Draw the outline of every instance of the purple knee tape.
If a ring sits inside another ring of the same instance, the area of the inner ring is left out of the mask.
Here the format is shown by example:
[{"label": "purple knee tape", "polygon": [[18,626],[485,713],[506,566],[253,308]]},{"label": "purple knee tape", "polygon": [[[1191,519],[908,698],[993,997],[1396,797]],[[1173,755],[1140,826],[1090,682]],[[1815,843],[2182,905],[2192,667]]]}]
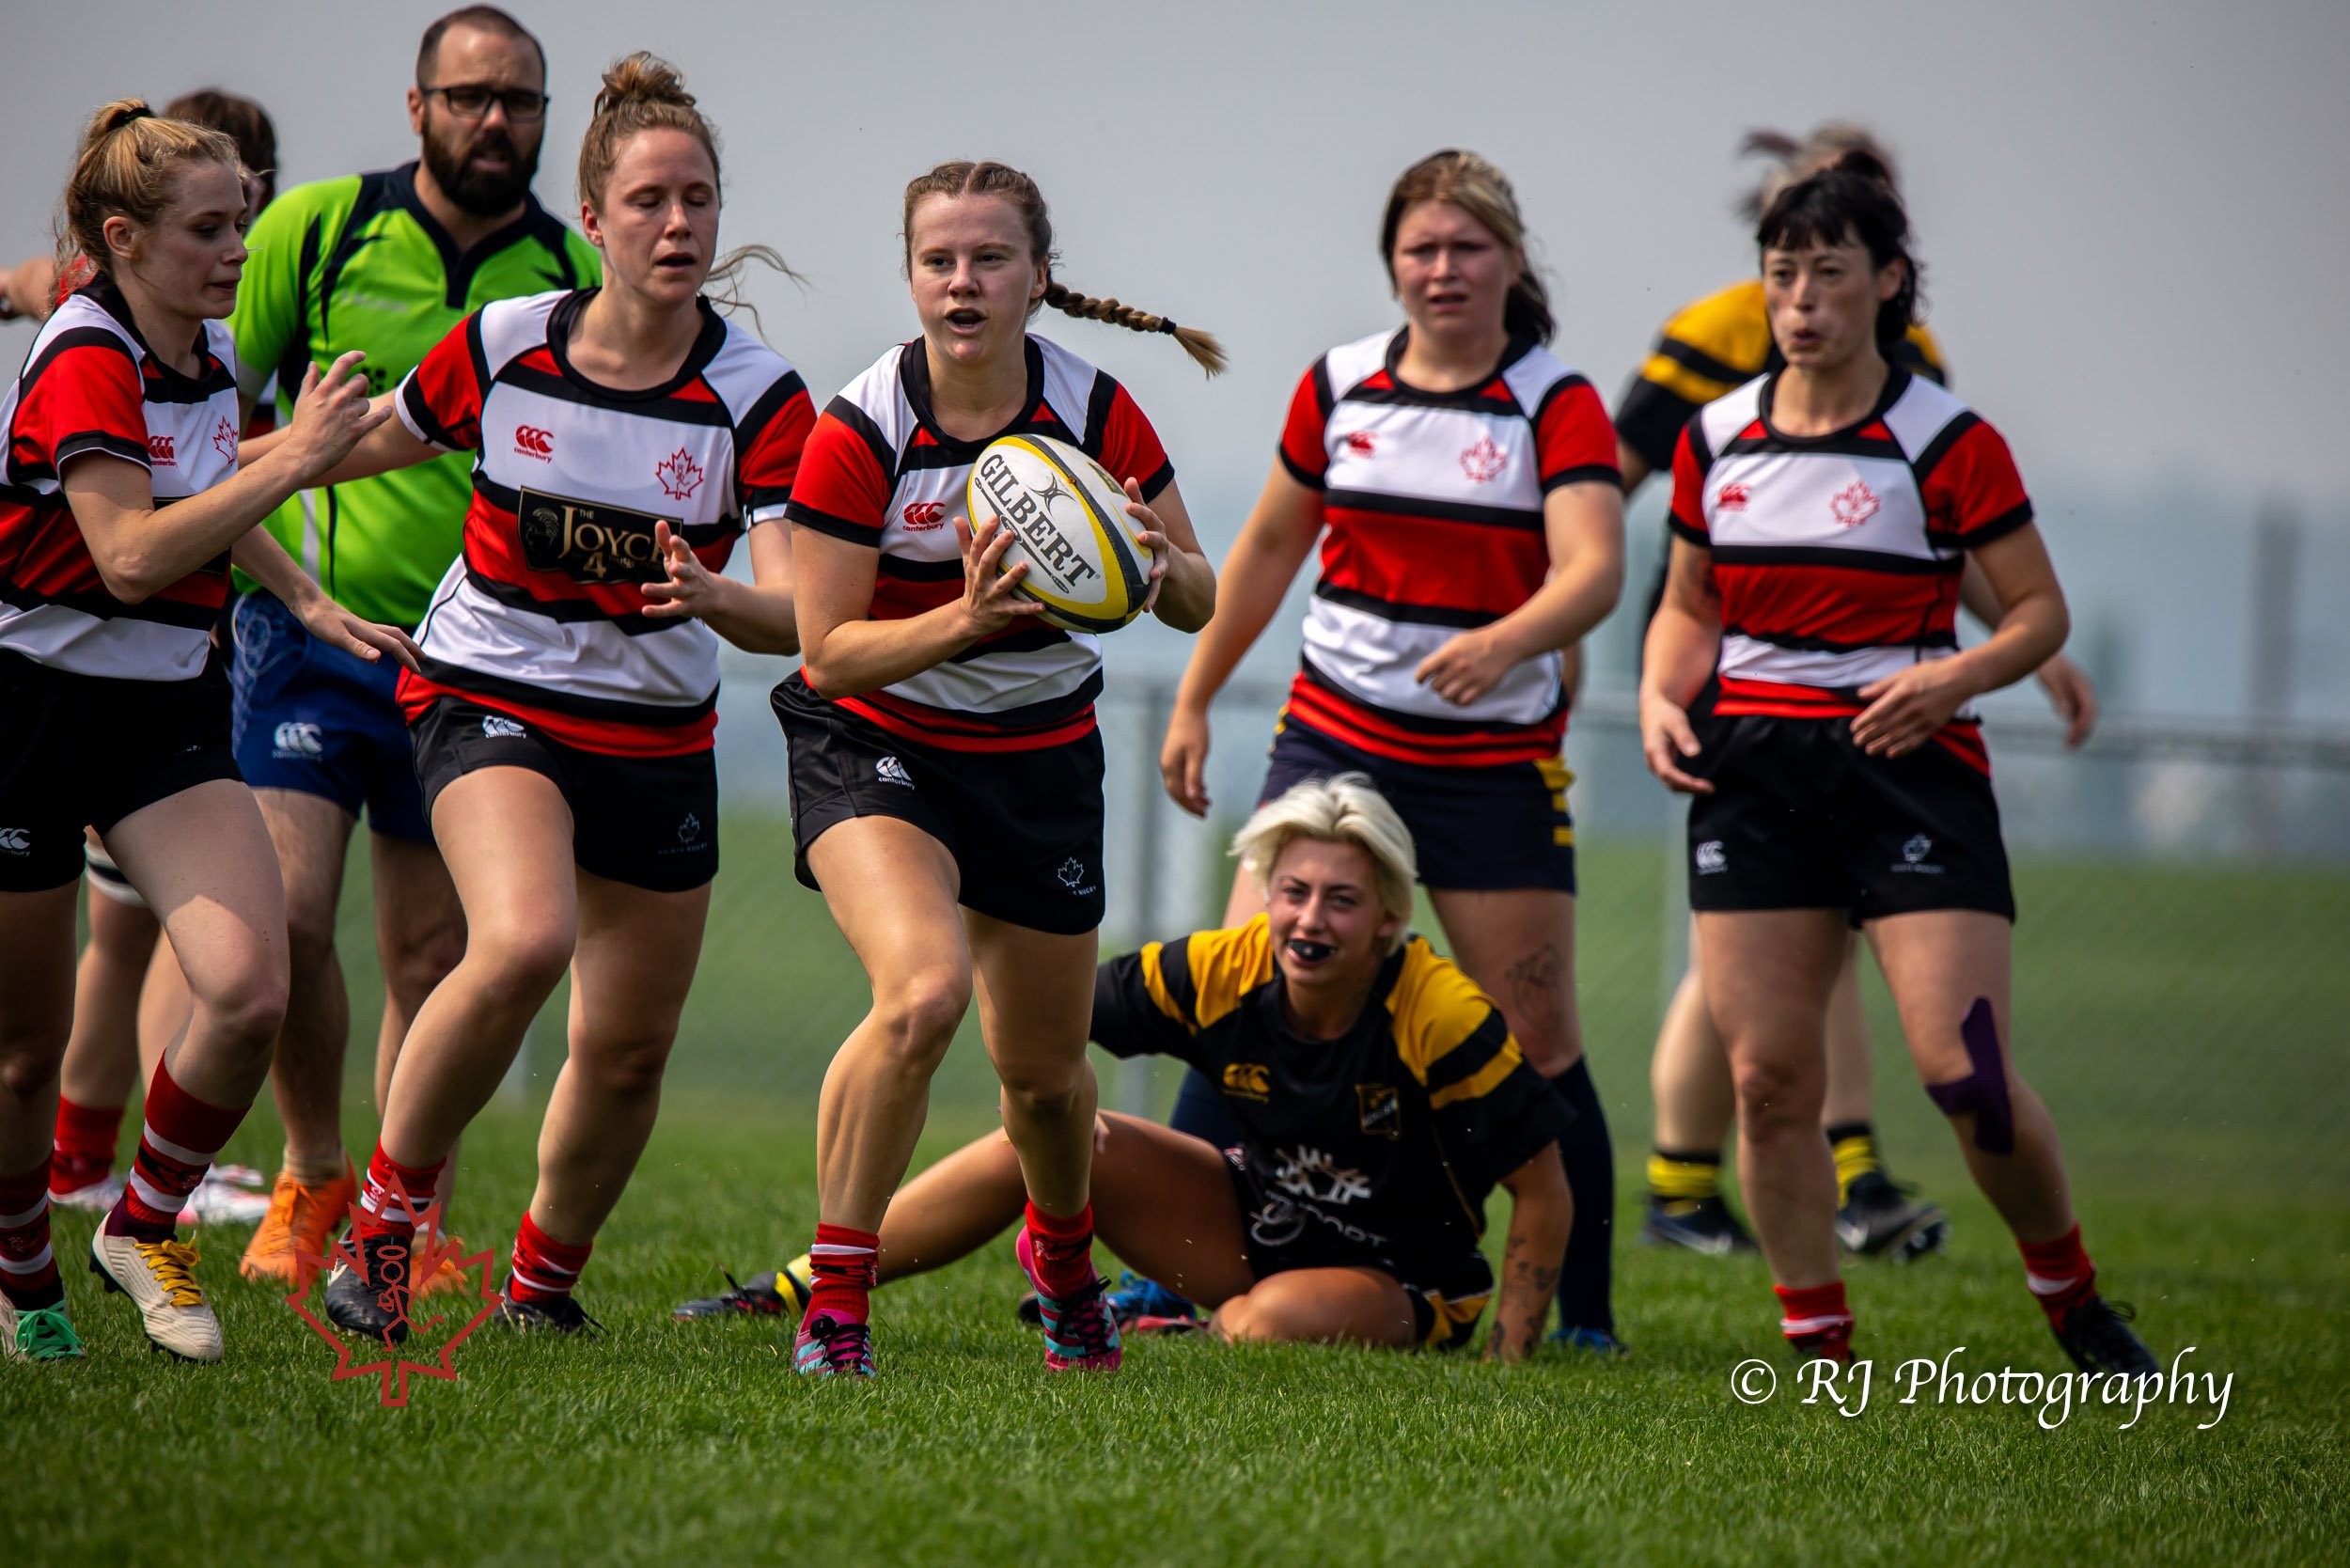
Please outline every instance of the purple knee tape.
[{"label": "purple knee tape", "polygon": [[1974,1114],[1974,1141],[1984,1152],[2008,1155],[2014,1150],[2014,1126],[1992,1007],[1987,998],[1977,997],[1961,1026],[1961,1036],[1969,1057],[1970,1076],[1953,1083],[1925,1086],[1928,1093],[1945,1116]]}]

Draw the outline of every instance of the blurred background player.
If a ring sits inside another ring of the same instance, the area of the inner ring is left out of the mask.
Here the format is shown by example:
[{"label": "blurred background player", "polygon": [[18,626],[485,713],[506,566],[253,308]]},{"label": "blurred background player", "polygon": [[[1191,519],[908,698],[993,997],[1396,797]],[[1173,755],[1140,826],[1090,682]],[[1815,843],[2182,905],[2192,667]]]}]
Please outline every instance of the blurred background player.
[{"label": "blurred background player", "polygon": [[[124,1180],[112,1171],[124,1108],[135,1082],[149,1081],[164,1046],[185,1023],[190,1003],[184,978],[153,914],[93,833],[86,845],[89,933],[77,971],[73,1028],[60,1074],[58,1112],[50,1179],[53,1203],[104,1212],[118,1199]],[[249,175],[248,193],[256,214],[274,197],[277,150],[274,123],[258,102],[214,87],[187,93],[165,106],[163,117],[222,131],[231,138]],[[270,1200],[247,1189],[262,1178],[249,1167],[213,1165],[181,1210],[181,1223],[253,1223],[265,1214]],[[39,274],[36,319],[45,319],[54,297],[56,261],[44,256],[25,264]],[[242,434],[247,440],[275,427],[274,394],[247,412]],[[226,618],[214,633],[215,646],[227,649]]]},{"label": "blurred background player", "polygon": [[[1735,1105],[1731,1080],[1718,1034],[1705,1010],[1694,935],[1689,964],[1660,1029],[1651,1070],[1656,1122],[1642,1240],[1718,1255],[1754,1246],[1719,1193],[1722,1152]],[[1617,409],[1615,421],[1627,494],[1670,464],[1674,443],[1696,409],[1785,363],[1771,335],[1760,279],[1747,278],[1688,306],[1669,320]],[[1935,1250],[1948,1235],[1942,1210],[1889,1178],[1872,1127],[1870,1043],[1859,991],[1855,943],[1830,1003],[1828,1087],[1822,1122],[1839,1170],[1839,1239],[1855,1254],[1909,1259]],[[1873,160],[1897,190],[1893,160],[1874,136],[1854,125],[1828,121],[1801,140],[1772,130],[1750,132],[1740,150],[1769,157],[1770,168],[1741,212],[1752,223],[1779,190],[1856,150]],[[2096,721],[2096,692],[2080,666],[2059,652],[2034,672],[2068,727],[2067,745],[2084,743]],[[1922,322],[1914,321],[1884,349],[1887,362],[1940,384],[1949,381],[1941,347]],[[1978,569],[1969,564],[1963,580],[1962,604],[1987,625],[1997,623],[2001,609]],[[1664,591],[1666,555],[1660,554],[1658,574],[1646,606],[1652,618]]]},{"label": "blurred background player", "polygon": [[[698,956],[719,851],[714,734],[719,631],[764,651],[795,649],[783,512],[814,414],[799,373],[701,295],[763,249],[717,257],[721,186],[716,137],[673,67],[639,53],[607,70],[578,157],[582,224],[603,259],[603,286],[496,302],[463,319],[392,397],[398,413],[329,478],[333,482],[465,450],[476,453],[462,558],[448,565],[420,630],[421,663],[398,692],[413,727],[425,807],[465,909],[464,955],[420,1007],[394,1068],[354,1228],[357,1267],[339,1268],[325,1291],[328,1318],[342,1330],[383,1341],[406,1336],[409,1244],[465,1126],[485,1105],[566,967],[572,975],[569,1047],[541,1125],[539,1184],[519,1229],[498,1311],[515,1327],[570,1332],[594,1325],[571,1293],[653,1128],[663,1072]],[[759,586],[711,584],[747,527]],[[665,584],[687,584],[709,615],[666,614]]]},{"label": "blurred background player", "polygon": [[[2121,1310],[2102,1300],[2076,1222],[2053,1120],[2012,1063],[2008,979],[2014,901],[1974,698],[2022,679],[2060,646],[2069,627],[2064,599],[2007,446],[1994,430],[1939,386],[1886,360],[1913,320],[1918,286],[1905,213],[1873,157],[1854,151],[1774,196],[1757,227],[1765,309],[1785,367],[1710,402],[1683,429],[1674,455],[1668,590],[1648,632],[1641,688],[1643,753],[1661,780],[1689,794],[1690,895],[1703,949],[1703,1002],[1723,1037],[1736,1090],[1743,1185],[1781,1306],[1781,1331],[1800,1356],[1851,1360],[1853,1320],[1838,1273],[1837,1182],[1816,1123],[1826,1093],[1826,1012],[1856,927],[1866,933],[1887,977],[1919,1077],[1950,1123],[1975,1181],[2019,1241],[2030,1291],[2067,1354],[2084,1372],[2159,1372]],[[1960,652],[1954,632],[1960,576],[1971,554],[2003,610],[1987,642]]]},{"label": "blurred background player", "polygon": [[282,894],[267,835],[228,747],[228,696],[209,635],[227,596],[230,560],[282,594],[313,634],[362,657],[414,653],[402,633],[366,625],[327,600],[257,523],[298,487],[312,482],[374,424],[351,355],[322,376],[310,367],[276,451],[242,474],[235,359],[226,327],[246,253],[243,236],[251,197],[235,144],[219,131],[155,117],[142,101],[110,102],[87,124],[64,196],[59,252],[80,274],[0,402],[8,480],[0,521],[0,949],[9,960],[0,996],[0,1349],[12,1358],[66,1359],[81,1356],[49,1241],[48,1191],[58,1068],[71,1029],[75,897],[87,829],[96,829],[170,936],[192,996],[188,1019],[152,1074],[132,1178],[92,1239],[91,1271],[135,1304],[149,1342],[185,1360],[219,1361],[222,1334],[195,1273],[197,1252],[173,1236],[177,1216],[262,1083],[286,997]]},{"label": "blurred background player", "polygon": [[[1407,929],[1414,906],[1415,853],[1401,819],[1361,775],[1299,782],[1254,812],[1233,846],[1264,907],[1237,929],[1202,932],[1102,963],[1095,979],[1090,1038],[1120,1057],[1165,1053],[1209,1072],[1240,1134],[1230,1151],[1136,1118],[1104,1113],[1097,1136],[1092,1194],[1101,1236],[1124,1261],[1214,1310],[1209,1328],[1223,1339],[1455,1349],[1467,1343],[1496,1282],[1480,1246],[1486,1198],[1499,1184],[1513,1202],[1488,1356],[1516,1362],[1539,1341],[1573,1218],[1558,1145],[1570,1115],[1524,1060],[1496,1008],[1460,970]],[[878,1273],[883,1282],[935,1268],[973,1252],[1021,1217],[1024,1191],[1017,1152],[997,1134],[939,1160],[896,1194],[881,1225]],[[1131,1323],[1137,1329],[1196,1327],[1187,1316]],[[782,1271],[798,1292],[807,1278],[806,1258]],[[714,1315],[692,1302],[678,1316]]]},{"label": "blurred background player", "polygon": [[881,1224],[923,1126],[931,1079],[977,989],[983,1040],[1002,1084],[1003,1117],[1029,1194],[1019,1252],[1042,1302],[1049,1369],[1115,1369],[1121,1354],[1092,1263],[1089,1176],[1096,1091],[1084,1049],[1104,897],[1104,753],[1093,713],[1103,676],[1098,637],[1048,626],[998,566],[1012,537],[995,519],[962,517],[970,467],[990,441],[1021,432],[1075,444],[1124,484],[1140,536],[1156,551],[1150,604],[1167,624],[1196,632],[1214,613],[1216,590],[1157,433],[1116,381],[1026,326],[1040,306],[1173,337],[1212,374],[1223,362],[1212,337],[1153,315],[1078,294],[1053,278],[1052,224],[1036,182],[1000,163],[942,164],[905,188],[901,236],[921,336],[888,352],[829,404],[811,438],[790,511],[804,666],[772,694],[787,738],[798,877],[817,888],[871,980],[873,1008],[835,1055],[821,1093],[814,1293],[795,1344],[794,1365],[807,1375],[873,1375],[868,1312]]},{"label": "blurred background player", "polygon": [[[239,764],[259,801],[284,870],[293,980],[272,1077],[287,1141],[269,1212],[243,1256],[247,1278],[297,1281],[303,1254],[321,1256],[355,1193],[339,1121],[350,1009],[335,939],[348,842],[363,809],[368,822],[377,949],[385,992],[372,1083],[379,1111],[415,1010],[464,951],[463,916],[425,816],[409,730],[394,697],[395,670],[351,660],[306,635],[274,595],[249,585],[235,612],[236,743]],[[472,6],[438,19],[424,33],[407,104],[421,156],[395,169],[305,184],[287,192],[256,225],[233,327],[248,397],[277,368],[361,348],[373,391],[392,387],[466,316],[490,302],[596,281],[596,252],[532,197],[547,107],[543,49],[509,14]],[[346,606],[371,619],[415,628],[460,546],[470,487],[464,456],[456,455],[301,494],[269,519],[270,531]],[[461,1284],[452,1267],[430,1289]]]},{"label": "blurred background player", "polygon": [[[1473,154],[1447,149],[1410,167],[1394,185],[1381,224],[1381,253],[1407,324],[1329,352],[1299,382],[1271,476],[1223,567],[1219,612],[1197,645],[1177,698],[1160,761],[1167,792],[1184,810],[1204,815],[1210,703],[1270,620],[1318,539],[1323,567],[1306,623],[1300,671],[1277,723],[1261,804],[1303,778],[1357,770],[1371,777],[1410,828],[1430,899],[1461,967],[1499,1004],[1529,1063],[1556,1085],[1575,1117],[1561,1145],[1576,1218],[1560,1284],[1560,1337],[1590,1349],[1616,1351],[1609,1285],[1614,1171],[1605,1116],[1584,1057],[1574,980],[1574,853],[1561,746],[1570,698],[1560,658],[1612,610],[1622,585],[1622,502],[1614,431],[1591,385],[1547,350],[1554,321],[1512,187],[1499,170]],[[1232,1135],[1216,1086],[1189,1074],[1172,1124],[1223,1145]],[[1260,906],[1261,889],[1237,879],[1224,922],[1236,927]]]}]

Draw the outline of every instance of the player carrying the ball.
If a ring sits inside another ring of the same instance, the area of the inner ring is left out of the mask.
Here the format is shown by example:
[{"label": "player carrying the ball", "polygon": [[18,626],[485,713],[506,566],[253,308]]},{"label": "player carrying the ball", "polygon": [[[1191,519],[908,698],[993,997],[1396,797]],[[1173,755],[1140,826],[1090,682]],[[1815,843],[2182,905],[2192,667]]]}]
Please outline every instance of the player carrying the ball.
[{"label": "player carrying the ball", "polygon": [[[699,953],[718,851],[714,734],[719,635],[757,651],[795,649],[783,512],[814,410],[795,369],[702,296],[706,281],[729,278],[746,253],[719,258],[720,176],[715,135],[672,66],[639,53],[608,69],[579,153],[582,228],[603,255],[603,285],[494,303],[463,320],[390,396],[400,415],[334,475],[334,483],[463,449],[476,453],[464,542],[420,627],[421,670],[400,683],[428,812],[463,903],[468,937],[463,958],[420,1007],[393,1072],[380,1137],[363,1181],[353,1253],[326,1288],[327,1315],[341,1330],[383,1341],[406,1335],[406,1260],[416,1224],[463,1129],[497,1089],[532,1019],[569,966],[572,981],[568,1052],[544,1117],[537,1189],[520,1223],[499,1311],[515,1327],[572,1332],[594,1325],[572,1292],[651,1133],[664,1070]],[[747,530],[757,586],[716,576]]]},{"label": "player carrying the ball", "polygon": [[1114,1369],[1121,1354],[1090,1257],[1089,1176],[1096,1090],[1085,1053],[1103,896],[1104,755],[1092,710],[1103,682],[1097,637],[1047,624],[1021,588],[1026,563],[998,572],[1013,536],[995,516],[962,516],[972,465],[998,437],[1042,436],[1078,447],[1124,484],[1138,538],[1155,553],[1145,604],[1176,628],[1197,631],[1214,613],[1216,588],[1154,430],[1119,383],[1026,326],[1041,306],[1176,338],[1211,373],[1222,365],[1212,337],[1113,302],[1085,298],[1053,279],[1052,225],[1035,181],[1003,164],[949,162],[913,180],[903,195],[903,253],[922,336],[890,351],[831,402],[810,436],[790,507],[804,668],[775,689],[773,703],[787,736],[798,877],[820,890],[871,980],[873,1008],[837,1053],[821,1093],[814,1290],[798,1335],[794,1363],[805,1374],[873,1374],[868,1311],[881,1227],[924,1121],[929,1084],[975,992],[1027,1199],[1021,1253],[1044,1306],[1048,1368]]},{"label": "player carrying the ball", "polygon": [[[1205,813],[1210,703],[1271,619],[1304,560],[1321,543],[1321,571],[1306,622],[1301,666],[1277,728],[1260,804],[1305,777],[1364,771],[1409,825],[1432,902],[1463,968],[1501,1008],[1528,1059],[1576,1113],[1560,1144],[1576,1215],[1562,1278],[1560,1334],[1568,1343],[1614,1354],[1609,1263],[1613,1176],[1606,1119],[1584,1058],[1574,977],[1575,860],[1561,746],[1570,698],[1560,658],[1613,609],[1622,580],[1622,512],[1613,430],[1592,385],[1548,350],[1554,321],[1512,189],[1499,169],[1473,153],[1446,149],[1409,167],[1392,188],[1381,227],[1381,252],[1406,323],[1328,352],[1300,379],[1265,487],[1224,565],[1225,600],[1186,669],[1161,754],[1166,790],[1185,811]],[[1221,1144],[1230,1140],[1218,1085],[1189,1074],[1173,1124]],[[1246,877],[1234,885],[1225,923],[1237,926],[1261,904]]]},{"label": "player carrying the ball", "polygon": [[[1763,211],[1757,235],[1770,330],[1787,364],[1705,405],[1684,426],[1673,455],[1672,554],[1665,600],[1648,631],[1641,692],[1642,742],[1649,765],[1668,786],[1690,793],[1690,900],[1700,927],[1705,1002],[1726,1045],[1736,1089],[1743,1189],[1782,1306],[1782,1331],[1801,1356],[1850,1359],[1853,1320],[1838,1271],[1837,1180],[1817,1123],[1825,1090],[1827,1012],[1853,926],[1872,941],[1927,1092],[1950,1119],[1974,1178],[2019,1241],[2031,1291],[2066,1352],[2085,1372],[2158,1372],[2121,1310],[2102,1299],[2075,1219],[2054,1121],[2011,1059],[2009,962],[2014,902],[1974,697],[2025,678],[2061,646],[2070,624],[2063,596],[2006,443],[1943,388],[1887,361],[1911,323],[1918,283],[1904,212],[1879,173],[1839,165],[1787,186]],[[1961,652],[1953,628],[1963,568],[1978,563],[2002,612],[1989,640]]]}]

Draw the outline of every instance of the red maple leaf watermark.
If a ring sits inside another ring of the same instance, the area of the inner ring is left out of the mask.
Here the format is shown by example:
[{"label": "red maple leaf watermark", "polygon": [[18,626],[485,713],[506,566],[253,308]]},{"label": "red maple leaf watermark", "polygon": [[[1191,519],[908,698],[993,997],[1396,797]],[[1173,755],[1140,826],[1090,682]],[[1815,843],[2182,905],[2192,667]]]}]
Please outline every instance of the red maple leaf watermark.
[{"label": "red maple leaf watermark", "polygon": [[672,498],[682,500],[689,499],[704,479],[704,472],[684,448],[681,448],[656,466],[656,478],[666,494]]},{"label": "red maple leaf watermark", "polygon": [[[371,1375],[382,1377],[381,1405],[404,1407],[409,1403],[408,1380],[411,1374],[451,1381],[459,1376],[451,1361],[456,1349],[498,1309],[499,1296],[487,1281],[493,1256],[489,1250],[460,1256],[461,1242],[447,1236],[442,1227],[443,1205],[437,1201],[418,1214],[396,1183],[388,1200],[418,1215],[406,1264],[412,1286],[431,1280],[445,1264],[454,1263],[461,1276],[478,1270],[472,1282],[478,1288],[460,1298],[478,1309],[439,1346],[432,1361],[418,1360],[402,1355],[388,1327],[381,1342],[345,1338],[313,1313],[306,1299],[315,1275],[337,1264],[355,1270],[361,1267],[354,1235],[362,1214],[356,1201],[351,1207],[351,1229],[323,1256],[297,1251],[297,1286],[284,1300],[337,1355],[330,1383]],[[439,1329],[448,1319],[439,1316],[418,1323],[414,1317],[414,1292],[404,1294],[398,1322],[414,1339],[418,1330]]]}]

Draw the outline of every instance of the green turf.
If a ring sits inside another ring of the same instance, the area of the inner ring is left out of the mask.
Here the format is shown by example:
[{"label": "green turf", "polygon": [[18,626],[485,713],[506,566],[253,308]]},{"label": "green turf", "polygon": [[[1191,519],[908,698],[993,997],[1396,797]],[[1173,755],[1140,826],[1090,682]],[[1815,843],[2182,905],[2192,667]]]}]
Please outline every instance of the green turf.
[{"label": "green turf", "polygon": [[[2064,1363],[2023,1294],[2014,1257],[1886,1037],[1879,1044],[1881,1121],[1897,1161],[1952,1209],[1950,1252],[1910,1269],[1855,1268],[1861,1352],[1880,1361],[1872,1407],[1850,1420],[1789,1390],[1759,1408],[1731,1399],[1731,1370],[1749,1356],[1779,1364],[1762,1267],[1620,1247],[1619,1317],[1636,1357],[1612,1367],[1553,1356],[1507,1372],[1465,1358],[1144,1342],[1116,1380],[1047,1379],[1036,1339],[1009,1317],[1018,1274],[1004,1247],[882,1295],[880,1384],[809,1386],[789,1373],[779,1325],[672,1325],[666,1307],[803,1246],[813,1216],[810,1088],[862,999],[837,936],[779,867],[773,831],[729,823],[728,873],[660,1129],[582,1291],[613,1333],[597,1344],[518,1342],[486,1328],[456,1352],[457,1382],[415,1382],[409,1409],[381,1409],[371,1383],[328,1383],[334,1356],[276,1296],[234,1278],[235,1231],[209,1245],[203,1268],[231,1346],[225,1367],[167,1366],[145,1352],[129,1309],[79,1272],[90,1221],[61,1215],[57,1240],[91,1358],[65,1369],[0,1365],[0,1430],[11,1435],[2,1537],[22,1562],[1247,1561],[2335,1561],[2350,1530],[2350,1342],[2342,1309],[2350,1255],[2339,1121],[2348,979],[2326,951],[2350,926],[2350,884],[2320,874],[2025,865],[2016,1009],[2026,1062],[2065,1127],[2092,1250],[2158,1351],[2235,1378],[2224,1421],[2208,1409],[2082,1409],[2046,1432],[2031,1407],[1900,1405],[1892,1363],[1966,1346],[1959,1366],[2058,1371]],[[1645,1057],[1661,980],[1657,854],[1636,847],[1587,855],[1580,960],[1592,1057],[1616,1123],[1627,1244],[1646,1126]],[[466,1141],[457,1228],[502,1246],[528,1190],[535,1111],[526,1098],[494,1106]],[[985,1128],[986,1065],[965,1042],[944,1074],[924,1159]],[[265,1112],[240,1134],[231,1156],[272,1164],[274,1130]],[[353,1000],[368,1018],[373,980],[354,963]],[[541,1035],[539,1090],[556,1047]]]}]

